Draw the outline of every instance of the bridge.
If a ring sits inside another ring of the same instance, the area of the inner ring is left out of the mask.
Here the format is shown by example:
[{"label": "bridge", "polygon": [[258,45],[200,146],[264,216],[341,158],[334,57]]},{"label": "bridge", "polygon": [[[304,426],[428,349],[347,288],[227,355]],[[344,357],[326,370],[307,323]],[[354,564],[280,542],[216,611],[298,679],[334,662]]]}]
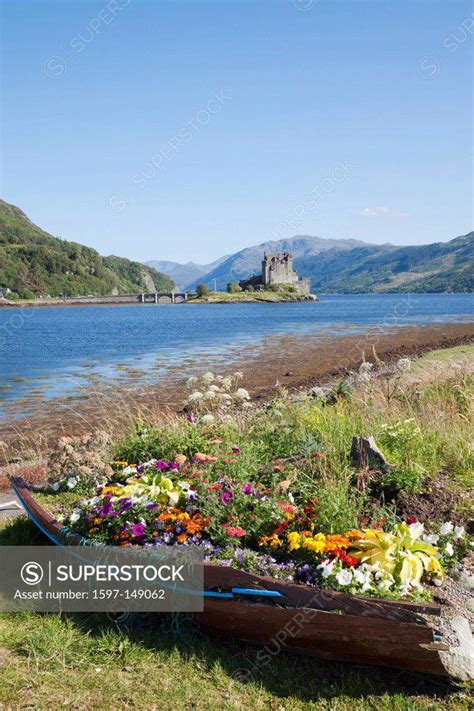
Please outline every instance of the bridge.
[{"label": "bridge", "polygon": [[162,292],[142,293],[137,296],[140,303],[153,303],[157,304],[164,303],[182,303],[187,301],[189,296],[193,296],[195,294],[189,294],[186,292],[176,292]]}]

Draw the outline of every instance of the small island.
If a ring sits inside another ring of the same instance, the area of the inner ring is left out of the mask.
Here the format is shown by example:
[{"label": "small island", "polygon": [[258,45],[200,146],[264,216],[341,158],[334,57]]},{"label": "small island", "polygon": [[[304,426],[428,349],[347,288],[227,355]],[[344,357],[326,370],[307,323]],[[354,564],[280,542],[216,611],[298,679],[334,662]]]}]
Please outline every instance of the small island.
[{"label": "small island", "polygon": [[262,264],[262,272],[239,282],[229,282],[226,292],[211,291],[204,283],[198,285],[196,289],[196,296],[188,298],[188,303],[232,303],[265,302],[274,303],[279,302],[316,301],[317,297],[311,293],[311,283],[308,277],[300,278],[293,266],[293,255],[288,252],[277,253],[265,252]]}]

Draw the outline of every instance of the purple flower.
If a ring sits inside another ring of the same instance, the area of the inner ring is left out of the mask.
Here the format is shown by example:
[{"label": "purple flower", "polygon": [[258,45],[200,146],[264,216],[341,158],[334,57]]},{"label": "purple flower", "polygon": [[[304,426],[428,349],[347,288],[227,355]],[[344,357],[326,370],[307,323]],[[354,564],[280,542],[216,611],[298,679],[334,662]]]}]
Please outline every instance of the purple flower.
[{"label": "purple flower", "polygon": [[112,511],[113,509],[113,505],[110,499],[107,499],[103,505],[101,513],[101,516],[104,517],[108,516]]},{"label": "purple flower", "polygon": [[243,486],[242,491],[245,494],[243,495],[248,495],[252,494],[253,488],[252,490],[252,485],[249,483],[248,483]]},{"label": "purple flower", "polygon": [[225,505],[226,505],[230,504],[231,500],[231,494],[228,492],[222,492],[220,495],[220,501]]},{"label": "purple flower", "polygon": [[169,467],[168,462],[163,460],[158,460],[155,464],[156,468],[160,471],[164,471],[168,469]]},{"label": "purple flower", "polygon": [[144,525],[140,524],[134,524],[131,531],[133,536],[138,537],[143,535],[145,531]]},{"label": "purple flower", "polygon": [[174,461],[170,461],[169,463],[168,461],[168,468],[171,469],[179,469],[179,465],[175,462]]},{"label": "purple flower", "polygon": [[129,498],[125,498],[127,499],[123,499],[121,504],[120,507],[120,512],[124,512],[128,510],[132,507],[132,500]]},{"label": "purple flower", "polygon": [[236,445],[232,445],[231,448],[232,451],[237,454],[238,453],[240,453],[240,448]]},{"label": "purple flower", "polygon": [[144,472],[145,468],[143,465],[137,465],[136,470],[139,474],[140,473]]},{"label": "purple flower", "polygon": [[188,422],[193,423],[195,422],[195,417],[192,413],[186,416],[188,417],[186,418]]}]

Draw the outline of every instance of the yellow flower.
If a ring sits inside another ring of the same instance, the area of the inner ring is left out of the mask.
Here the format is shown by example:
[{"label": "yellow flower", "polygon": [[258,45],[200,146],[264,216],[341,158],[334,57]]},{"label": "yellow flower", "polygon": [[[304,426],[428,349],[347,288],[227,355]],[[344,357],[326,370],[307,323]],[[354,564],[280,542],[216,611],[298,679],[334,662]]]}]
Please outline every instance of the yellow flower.
[{"label": "yellow flower", "polygon": [[290,551],[299,549],[300,547],[300,534],[297,532],[292,532],[287,535],[288,545]]},{"label": "yellow flower", "polygon": [[308,537],[303,540],[302,544],[303,548],[311,551],[316,553],[320,553],[324,551],[325,547],[326,538],[324,534],[319,533],[312,537]]}]

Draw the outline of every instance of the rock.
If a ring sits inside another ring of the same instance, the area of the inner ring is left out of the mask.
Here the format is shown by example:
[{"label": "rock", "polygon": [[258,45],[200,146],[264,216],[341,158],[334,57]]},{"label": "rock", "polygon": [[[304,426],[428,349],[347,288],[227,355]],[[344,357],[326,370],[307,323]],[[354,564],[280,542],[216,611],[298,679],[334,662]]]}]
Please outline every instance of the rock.
[{"label": "rock", "polygon": [[320,399],[325,399],[327,395],[327,391],[320,387],[315,386],[308,390],[308,396]]},{"label": "rock", "polygon": [[387,462],[383,454],[376,444],[373,436],[354,436],[352,442],[350,456],[353,466],[363,469],[367,468],[380,470],[384,473],[395,467]]},{"label": "rock", "polygon": [[474,644],[472,635],[469,624],[466,618],[459,616],[455,616],[449,622],[450,652],[440,651],[439,653],[443,663],[449,674],[455,679],[463,681],[469,681],[474,679]]},{"label": "rock", "polygon": [[465,568],[461,568],[461,569],[452,573],[452,577],[466,590],[469,592],[474,592],[474,575],[468,572]]}]

